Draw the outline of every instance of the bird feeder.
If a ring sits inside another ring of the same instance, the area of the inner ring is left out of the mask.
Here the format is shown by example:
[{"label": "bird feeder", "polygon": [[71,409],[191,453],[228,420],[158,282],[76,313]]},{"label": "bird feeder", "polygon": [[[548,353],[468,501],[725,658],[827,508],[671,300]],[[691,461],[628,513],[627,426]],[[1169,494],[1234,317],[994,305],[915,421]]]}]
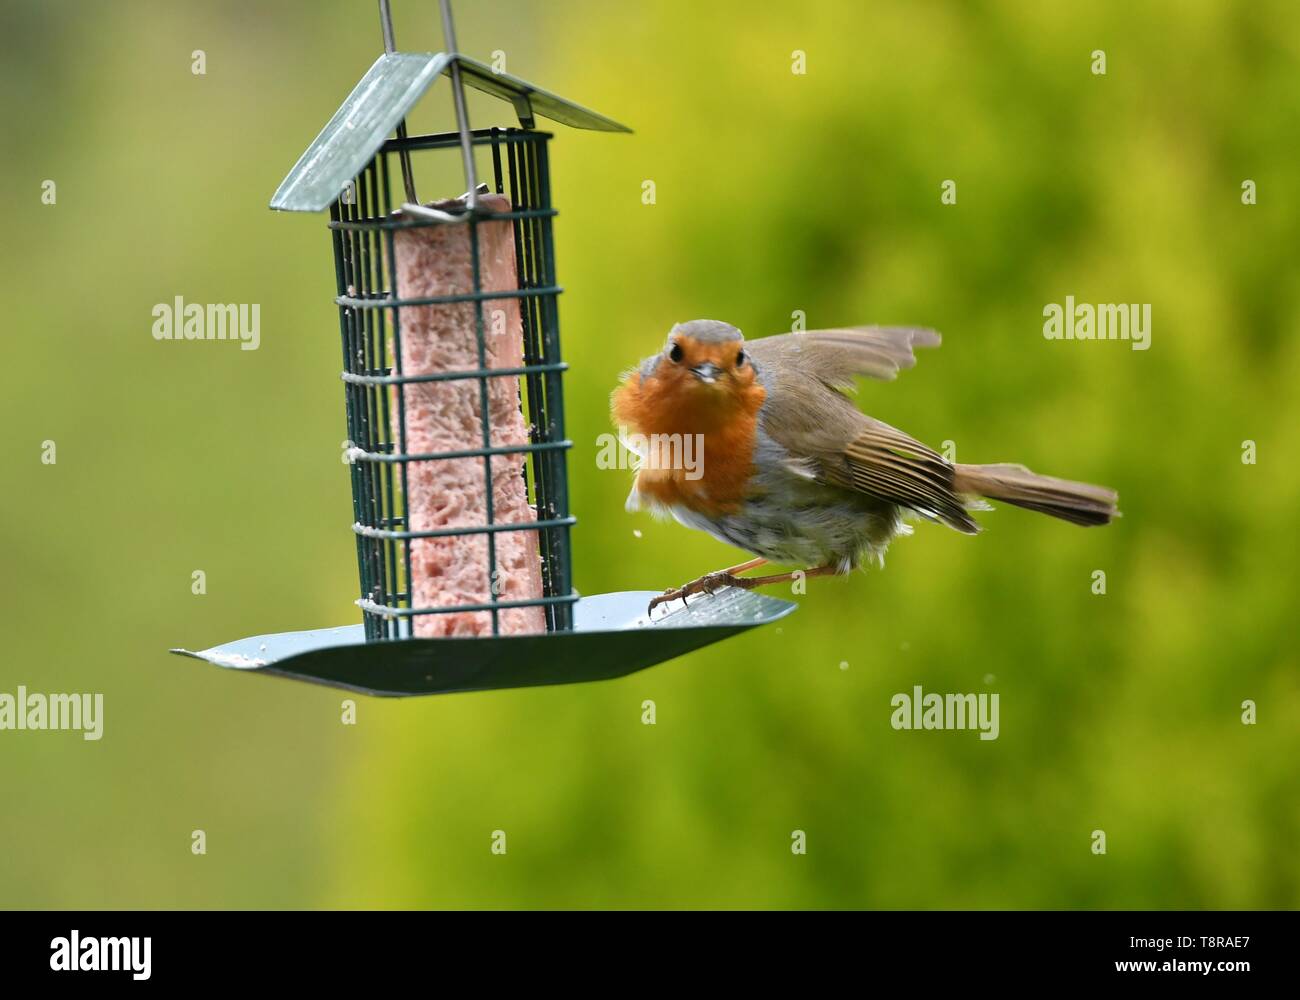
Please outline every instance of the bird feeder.
[{"label": "bird feeder", "polygon": [[[565,417],[555,261],[548,144],[554,136],[537,128],[538,117],[580,129],[628,133],[626,126],[459,53],[448,1],[440,4],[446,52],[396,52],[388,1],[380,0],[384,51],[291,170],[270,202],[277,211],[329,212],[341,337],[355,539],[360,582],[361,624],[253,637],[197,652],[173,650],[226,668],[295,678],[374,694],[411,695],[587,681],[622,676],[781,617],[795,608],[791,603],[736,589],[710,595],[658,618],[646,616],[651,590],[582,597],[573,589]],[[455,130],[429,135],[408,135],[406,119],[418,101],[443,78],[448,78]],[[420,157],[459,157],[464,194],[425,202],[416,193]],[[465,98],[466,85],[500,99],[516,123],[471,129]]]}]

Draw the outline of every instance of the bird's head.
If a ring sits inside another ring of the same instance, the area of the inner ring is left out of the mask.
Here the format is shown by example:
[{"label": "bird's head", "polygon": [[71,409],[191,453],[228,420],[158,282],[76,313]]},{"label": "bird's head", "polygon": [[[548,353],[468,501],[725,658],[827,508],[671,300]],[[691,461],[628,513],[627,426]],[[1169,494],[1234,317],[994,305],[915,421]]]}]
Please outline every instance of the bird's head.
[{"label": "bird's head", "polygon": [[627,377],[614,396],[614,415],[617,420],[645,432],[676,430],[705,432],[734,415],[755,413],[765,394],[757,379],[757,371],[745,348],[742,332],[730,324],[713,320],[697,320],[677,324],[669,331],[663,351],[646,359]]},{"label": "bird's head", "polygon": [[697,320],[676,325],[670,330],[663,351],[647,361],[653,363],[652,375],[678,387],[678,391],[710,391],[714,393],[751,386],[756,373],[744,349],[742,332],[729,324],[710,320]]}]

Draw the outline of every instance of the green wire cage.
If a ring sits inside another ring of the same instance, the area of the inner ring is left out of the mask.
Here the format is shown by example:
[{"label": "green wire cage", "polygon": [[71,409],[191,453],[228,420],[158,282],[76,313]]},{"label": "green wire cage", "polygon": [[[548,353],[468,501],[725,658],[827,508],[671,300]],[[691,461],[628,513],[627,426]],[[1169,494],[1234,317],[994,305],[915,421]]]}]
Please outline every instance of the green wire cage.
[{"label": "green wire cage", "polygon": [[[297,678],[375,694],[410,695],[596,680],[626,674],[786,615],[795,605],[751,592],[724,590],[652,621],[645,614],[649,590],[580,598],[572,583],[571,530],[576,521],[569,507],[561,346],[548,147],[553,135],[535,127],[538,116],[580,129],[629,132],[619,123],[458,53],[448,0],[440,3],[445,53],[396,52],[388,1],[379,0],[384,51],[289,173],[270,202],[273,210],[329,212],[341,337],[354,523],[360,582],[361,625],[259,636],[197,652],[174,650],[225,667]],[[409,231],[463,226],[468,246],[469,290],[430,295],[402,295],[397,242]],[[417,526],[411,481],[439,463],[481,463],[483,523]],[[419,547],[460,539],[481,546],[489,586],[481,601],[418,602]],[[469,367],[412,371],[405,364],[403,318],[429,308],[472,315],[474,342]],[[472,386],[478,425],[476,439],[454,449],[411,450],[421,395],[451,385]],[[501,539],[522,535],[538,571],[540,592],[511,600],[499,592]],[[460,156],[464,195],[425,204],[416,195],[416,157]],[[408,135],[407,116],[441,76],[450,79],[455,130],[427,135]],[[513,287],[485,288],[485,227],[511,226]],[[506,378],[518,381],[512,404],[522,416],[527,440],[493,442],[492,383]],[[513,521],[500,516],[494,501],[503,475],[494,464],[514,455],[531,516]],[[502,302],[518,313],[518,364],[494,364],[487,329]],[[514,124],[471,129],[465,86],[486,92],[511,106]],[[441,616],[474,616],[485,624],[480,634],[422,637],[419,621]],[[538,616],[536,634],[504,634],[503,617],[530,609]]]},{"label": "green wire cage", "polygon": [[[500,635],[500,611],[527,606],[543,606],[548,630],[571,628],[573,602],[569,529],[575,521],[568,508],[564,416],[556,296],[546,151],[549,134],[533,130],[495,128],[469,133],[472,145],[490,147],[496,193],[508,193],[513,211],[489,214],[492,220],[513,223],[519,287],[512,291],[485,291],[480,280],[478,228],[484,217],[467,205],[461,217],[470,234],[473,290],[463,294],[401,298],[385,291],[396,286],[394,230],[451,224],[443,221],[393,219],[390,157],[414,150],[459,146],[458,134],[390,139],[357,178],[348,196],[330,205],[343,342],[353,497],[366,638],[410,638],[412,619],[420,615],[485,613],[491,616],[491,634]],[[542,597],[503,602],[492,589],[487,602],[418,608],[413,606],[411,549],[415,539],[481,535],[485,540],[488,566],[497,569],[496,535],[517,530],[537,533],[544,590]],[[470,459],[482,459],[487,524],[413,530],[405,508],[411,464]],[[472,302],[475,314],[478,365],[474,370],[415,374],[402,372],[401,315],[404,308]],[[407,441],[406,396],[431,382],[469,381],[478,384],[482,445],[458,450],[412,454]],[[527,454],[525,475],[538,519],[517,524],[494,518],[491,460],[497,454]],[[493,446],[490,436],[487,380],[519,377],[526,385],[523,401],[531,431],[528,444]],[[524,340],[523,366],[488,368],[484,303],[519,298]]]}]

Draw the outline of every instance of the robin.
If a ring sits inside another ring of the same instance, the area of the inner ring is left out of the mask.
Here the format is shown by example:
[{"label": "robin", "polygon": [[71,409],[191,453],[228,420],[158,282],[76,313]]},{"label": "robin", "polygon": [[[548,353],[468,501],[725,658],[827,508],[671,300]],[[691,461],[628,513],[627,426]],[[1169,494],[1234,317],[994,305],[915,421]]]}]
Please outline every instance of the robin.
[{"label": "robin", "polygon": [[[1086,526],[1107,524],[1118,515],[1116,493],[1107,488],[1043,476],[1017,464],[958,465],[902,432],[859,411],[849,397],[856,375],[888,380],[915,364],[914,348],[939,346],[940,334],[920,327],[860,327],[791,333],[746,342],[738,328],[717,320],[697,320],[673,326],[663,350],[627,373],[611,398],[614,421],[635,432],[642,458],[626,505],[629,510],[647,509],[751,553],[755,558],[670,590],[651,601],[649,611],[663,603],[730,586],[745,589],[790,581],[799,572],[807,577],[847,573],[868,560],[880,563],[892,538],[912,532],[906,520],[913,515],[973,535],[980,530],[970,511],[990,509],[982,498],[1000,501]],[[765,576],[739,576],[770,562],[801,567],[799,571]],[[698,462],[683,462],[694,446]]]}]

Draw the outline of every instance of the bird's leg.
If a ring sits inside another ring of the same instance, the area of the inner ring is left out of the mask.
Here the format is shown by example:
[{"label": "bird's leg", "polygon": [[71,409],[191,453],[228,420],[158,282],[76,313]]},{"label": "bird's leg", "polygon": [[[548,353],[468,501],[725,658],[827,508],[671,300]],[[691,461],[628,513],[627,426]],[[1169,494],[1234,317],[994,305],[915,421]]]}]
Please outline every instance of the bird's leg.
[{"label": "bird's leg", "polygon": [[828,565],[779,574],[756,577],[739,577],[736,573],[764,564],[767,560],[757,559],[738,566],[709,574],[679,588],[668,591],[652,600],[648,609],[648,615],[660,604],[679,599],[685,600],[688,596],[702,592],[713,594],[716,590],[729,586],[750,590],[764,586],[792,581],[796,573],[801,573],[805,578],[839,573],[836,565]]},{"label": "bird's leg", "polygon": [[767,564],[768,560],[760,556],[718,572],[734,575]]},{"label": "bird's leg", "polygon": [[774,584],[791,582],[794,578],[796,573],[800,573],[805,578],[839,573],[838,567],[833,564],[785,573],[758,577],[741,578],[737,577],[723,581],[721,585],[732,586],[747,590]]},{"label": "bird's leg", "polygon": [[650,602],[647,613],[651,614],[658,605],[679,599],[685,601],[687,597],[703,592],[711,593],[719,587],[727,585],[726,581],[737,579],[736,574],[765,565],[769,560],[758,557],[725,569],[708,574],[677,588],[670,588]]}]

